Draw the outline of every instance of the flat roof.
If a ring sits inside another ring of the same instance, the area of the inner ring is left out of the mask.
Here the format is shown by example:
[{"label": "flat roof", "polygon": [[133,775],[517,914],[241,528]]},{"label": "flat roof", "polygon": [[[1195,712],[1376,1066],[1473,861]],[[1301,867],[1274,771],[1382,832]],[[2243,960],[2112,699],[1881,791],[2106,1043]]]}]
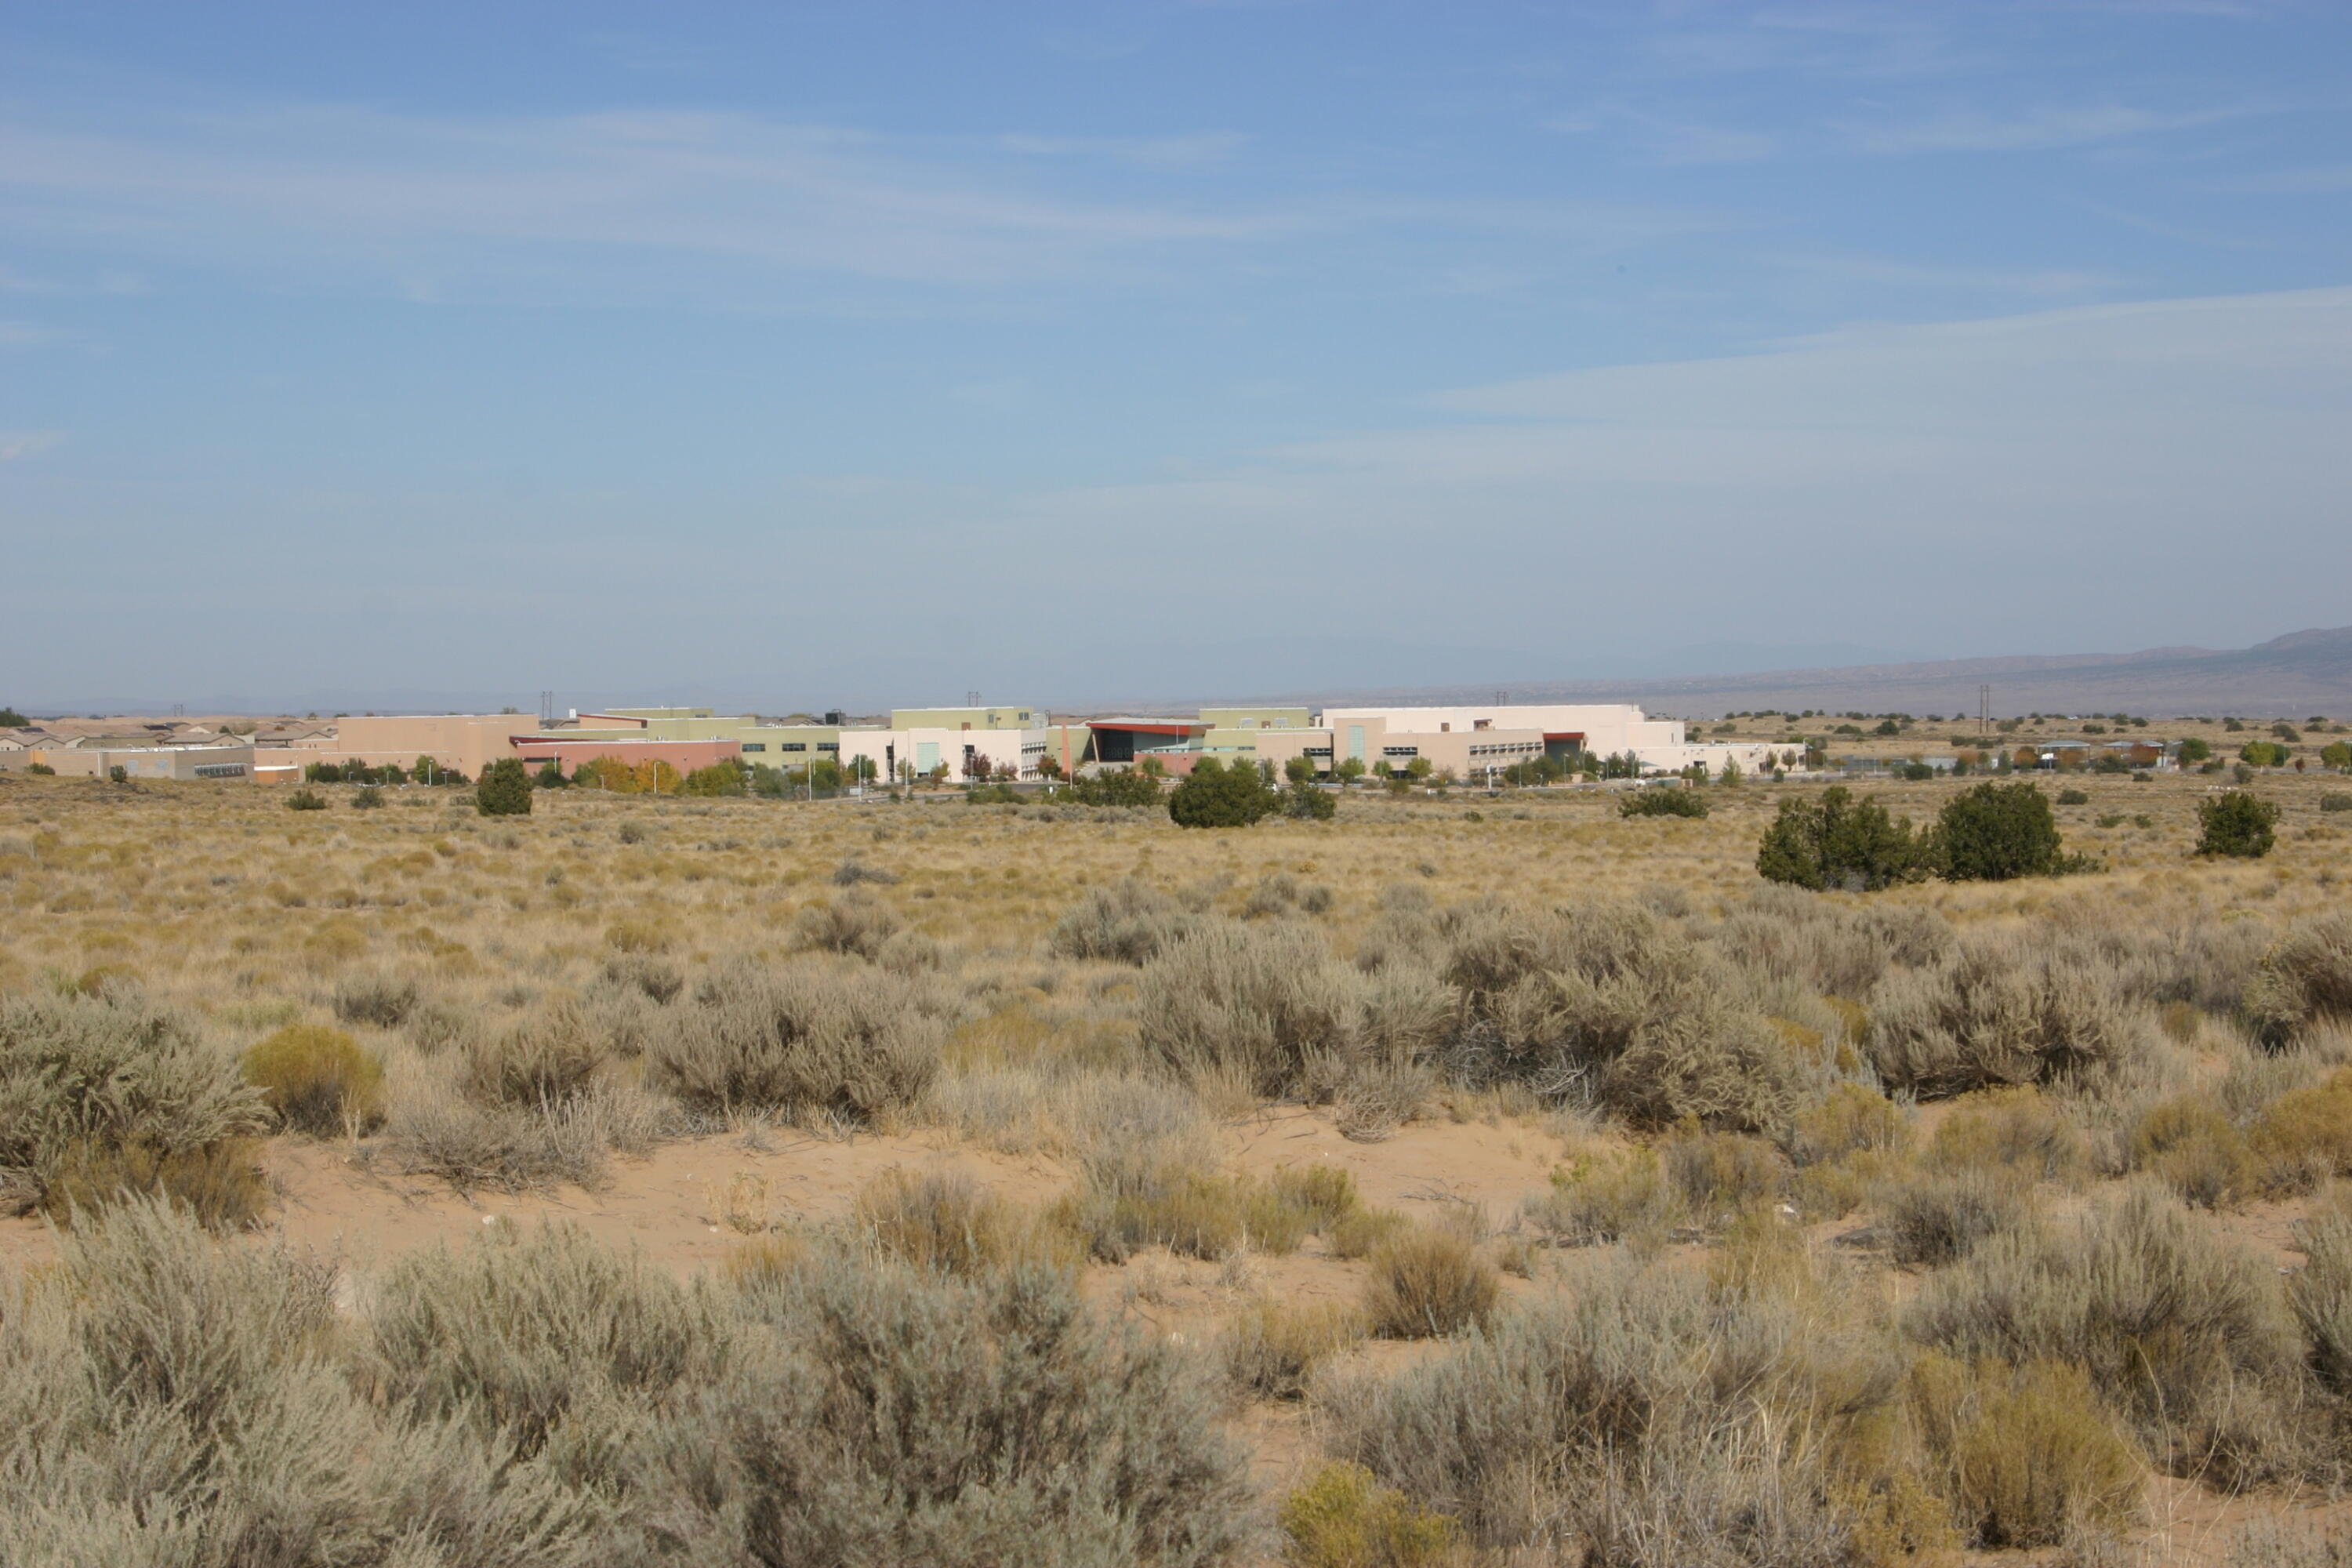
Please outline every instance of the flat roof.
[{"label": "flat roof", "polygon": [[1192,735],[1204,733],[1213,726],[1204,721],[1132,719],[1097,719],[1085,721],[1088,729],[1113,729],[1140,732],[1176,735]]}]

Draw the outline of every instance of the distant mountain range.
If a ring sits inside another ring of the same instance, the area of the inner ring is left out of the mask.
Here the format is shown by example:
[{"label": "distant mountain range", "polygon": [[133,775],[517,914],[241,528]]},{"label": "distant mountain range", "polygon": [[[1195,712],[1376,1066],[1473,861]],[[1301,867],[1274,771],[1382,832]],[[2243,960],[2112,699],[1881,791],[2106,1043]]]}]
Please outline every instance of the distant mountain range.
[{"label": "distant mountain range", "polygon": [[1250,700],[1352,704],[1379,702],[1444,705],[1487,701],[1503,689],[1511,702],[1637,702],[1654,713],[1696,719],[1758,710],[1974,714],[1980,687],[1989,687],[1993,714],[2130,712],[2150,716],[2352,717],[2352,626],[2300,631],[2238,651],[2172,647],[2124,654],[2033,655],[1792,669],[1699,677],[1571,681],[1492,682],[1480,685],[1321,690],[1257,698]]}]

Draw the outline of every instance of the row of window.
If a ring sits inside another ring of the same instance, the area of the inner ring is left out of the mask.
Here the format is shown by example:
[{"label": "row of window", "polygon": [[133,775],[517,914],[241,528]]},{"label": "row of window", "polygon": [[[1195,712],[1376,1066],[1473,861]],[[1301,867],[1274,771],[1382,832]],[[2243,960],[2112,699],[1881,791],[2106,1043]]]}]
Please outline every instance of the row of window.
[{"label": "row of window", "polygon": [[[807,751],[807,743],[796,742],[778,743],[778,750],[784,752],[802,752]],[[739,743],[743,752],[764,752],[768,748],[768,743],[763,742],[748,742]],[[838,742],[817,742],[816,749],[820,752],[839,752]]]},{"label": "row of window", "polygon": [[192,771],[196,778],[222,778],[245,776],[248,771],[245,764],[238,763],[199,764]]}]

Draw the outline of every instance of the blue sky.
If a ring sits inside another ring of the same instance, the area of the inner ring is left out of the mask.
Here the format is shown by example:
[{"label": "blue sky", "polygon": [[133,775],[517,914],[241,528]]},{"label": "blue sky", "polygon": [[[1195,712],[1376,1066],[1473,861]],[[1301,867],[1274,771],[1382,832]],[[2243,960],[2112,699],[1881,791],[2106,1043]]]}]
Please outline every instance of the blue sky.
[{"label": "blue sky", "polygon": [[996,696],[1049,702],[1759,667],[1881,650],[1934,656],[2244,642],[2352,618],[2352,8],[2319,4],[1620,5],[1453,4],[89,5],[21,0],[0,12],[0,534],[15,594],[0,626],[0,700],[41,704],[697,699],[769,708]]}]

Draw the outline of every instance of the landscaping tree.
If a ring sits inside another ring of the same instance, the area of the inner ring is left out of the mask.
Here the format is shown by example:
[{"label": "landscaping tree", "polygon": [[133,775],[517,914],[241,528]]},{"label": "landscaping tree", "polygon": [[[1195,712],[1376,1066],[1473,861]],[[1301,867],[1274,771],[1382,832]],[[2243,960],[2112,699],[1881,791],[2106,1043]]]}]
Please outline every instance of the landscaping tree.
[{"label": "landscaping tree", "polygon": [[504,758],[491,763],[483,772],[477,791],[477,807],[480,815],[530,815],[531,810],[531,785],[523,763],[519,758]]},{"label": "landscaping tree", "polygon": [[2200,738],[2191,737],[2181,742],[2179,750],[2179,759],[2183,766],[2202,763],[2210,759],[2213,752],[2210,742]]},{"label": "landscaping tree", "polygon": [[607,756],[593,759],[579,765],[572,775],[574,786],[617,794],[635,794],[637,788],[635,778],[628,764],[618,758]]},{"label": "landscaping tree", "polygon": [[1857,802],[1843,785],[1827,788],[1817,800],[1785,800],[1760,844],[1756,866],[1763,878],[1815,890],[1874,890],[1919,877],[1922,869],[1920,849],[1907,818],[1892,818],[1883,804],[1868,796]]},{"label": "landscaping tree", "polygon": [[2272,741],[2253,741],[2241,747],[2240,757],[2244,763],[2258,768],[2284,766],[2291,754],[2288,747],[2280,742]]},{"label": "landscaping tree", "polygon": [[2274,845],[2274,827],[2280,812],[2276,805],[2248,793],[2231,790],[2203,801],[2199,805],[2200,833],[2196,850],[2199,855],[2256,858],[2267,855]]},{"label": "landscaping tree", "polygon": [[533,777],[534,787],[543,789],[553,789],[568,787],[571,782],[563,773],[560,761],[553,757],[549,757]]},{"label": "landscaping tree", "polygon": [[29,721],[24,714],[11,707],[0,707],[0,727],[16,728],[26,727]]},{"label": "landscaping tree", "polygon": [[1311,784],[1316,779],[1318,771],[1312,760],[1303,755],[1290,757],[1285,763],[1285,776],[1292,784]]},{"label": "landscaping tree", "polygon": [[2352,771],[2352,744],[2342,741],[2336,741],[2323,747],[2319,754],[2323,765],[2337,771]]},{"label": "landscaping tree", "polygon": [[1955,797],[1943,807],[1932,835],[1930,852],[1937,873],[1951,880],[2004,880],[2024,876],[2054,874],[2063,868],[2062,840],[2047,797],[2032,783],[2021,782],[2005,784],[1984,783]]},{"label": "landscaping tree", "polygon": [[740,764],[732,759],[723,759],[718,763],[689,772],[682,783],[681,793],[689,796],[703,797],[739,796],[746,794],[745,774]]},{"label": "landscaping tree", "polygon": [[1362,758],[1351,756],[1342,761],[1336,771],[1343,787],[1349,786],[1364,776],[1367,770]]},{"label": "landscaping tree", "polygon": [[1192,771],[1169,795],[1169,809],[1171,819],[1181,827],[1224,827],[1251,826],[1276,809],[1281,801],[1256,763],[1244,759],[1228,767],[1215,756],[1204,756],[1197,762]]}]

